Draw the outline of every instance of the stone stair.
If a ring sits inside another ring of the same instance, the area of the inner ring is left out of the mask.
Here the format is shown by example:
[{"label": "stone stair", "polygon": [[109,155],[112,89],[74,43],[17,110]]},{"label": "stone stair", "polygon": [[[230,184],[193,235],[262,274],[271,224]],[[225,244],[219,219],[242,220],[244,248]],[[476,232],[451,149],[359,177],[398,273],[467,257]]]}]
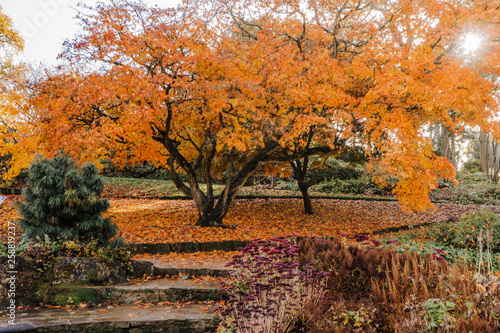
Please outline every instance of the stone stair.
[{"label": "stone stair", "polygon": [[225,261],[220,261],[214,264],[209,265],[205,264],[204,267],[191,267],[183,266],[178,263],[170,263],[152,258],[148,260],[133,260],[134,275],[138,277],[147,276],[176,276],[180,275],[197,276],[226,277],[229,273],[230,269],[224,267],[227,262]]},{"label": "stone stair", "polygon": [[[79,308],[76,301],[74,306],[68,308],[25,310],[16,310],[16,325],[8,325],[5,309],[0,309],[0,332],[135,332],[165,332],[180,333],[215,332],[217,325],[217,318],[214,312],[216,308],[215,302],[220,300],[219,291],[221,277],[230,272],[220,264],[215,267],[208,265],[204,267],[179,267],[153,260],[134,261],[135,277],[145,276],[150,278],[135,280],[128,283],[105,286],[77,286],[78,292],[83,292],[96,302],[110,303],[114,306]],[[69,286],[61,286],[61,294],[68,298],[62,302],[71,302],[73,289],[63,289]]]},{"label": "stone stair", "polygon": [[111,286],[93,286],[85,288],[93,291],[103,299],[120,304],[133,304],[139,302],[150,303],[169,302],[173,303],[195,301],[201,302],[206,301],[217,301],[220,297],[216,296],[219,292],[220,285],[220,281],[206,281],[175,279],[159,279],[140,282]]},{"label": "stone stair", "polygon": [[3,322],[0,323],[0,332],[35,332],[39,333],[54,332],[104,332],[108,333],[119,332],[132,332],[136,333],[143,332],[196,333],[213,332],[217,327],[217,320],[213,313],[216,307],[212,305],[191,305],[177,306],[159,305],[146,307],[142,306],[130,306],[94,308],[48,309],[20,311],[16,314],[16,325],[9,325]]}]

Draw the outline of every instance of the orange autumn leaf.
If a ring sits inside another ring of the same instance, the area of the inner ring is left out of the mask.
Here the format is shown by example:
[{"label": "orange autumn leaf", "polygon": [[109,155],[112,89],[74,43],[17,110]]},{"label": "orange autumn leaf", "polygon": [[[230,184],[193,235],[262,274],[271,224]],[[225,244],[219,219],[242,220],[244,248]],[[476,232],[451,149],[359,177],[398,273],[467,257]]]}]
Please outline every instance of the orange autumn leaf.
[{"label": "orange autumn leaf", "polygon": [[[479,210],[480,206],[474,205],[436,204],[439,208],[437,212],[432,212],[409,214],[400,210],[400,203],[352,200],[313,199],[318,215],[303,214],[299,199],[266,199],[236,200],[235,205],[230,209],[226,219],[227,223],[236,224],[235,229],[226,229],[214,227],[204,228],[192,224],[197,217],[197,211],[192,202],[187,200],[110,199],[111,208],[108,213],[119,228],[120,235],[129,243],[166,243],[189,242],[211,242],[227,240],[242,240],[267,239],[289,235],[312,236],[340,236],[346,234],[352,237],[360,233],[368,233],[384,228],[446,220],[452,218],[457,218],[465,212]],[[0,237],[5,240],[8,222],[16,218],[17,214],[12,205],[14,198],[22,199],[18,196],[8,196],[8,203],[4,205],[0,211]],[[228,257],[215,251],[201,256],[199,260],[212,260],[214,265],[220,266]],[[184,255],[174,255],[171,259],[188,267],[191,258]],[[21,232],[18,228],[17,236],[21,237]]]},{"label": "orange autumn leaf", "polygon": [[[47,74],[27,97],[28,107],[16,109],[16,119],[26,119],[14,147],[19,148],[10,175],[22,168],[36,152],[53,155],[60,149],[83,161],[110,161],[122,168],[145,164],[169,169],[171,178],[182,193],[193,199],[197,213],[196,225],[206,227],[230,225],[229,209],[241,188],[253,173],[310,156],[331,153],[356,144],[361,145],[370,161],[370,171],[381,185],[390,177],[399,179],[395,189],[403,209],[422,211],[432,205],[427,194],[437,186],[437,178],[454,179],[455,170],[446,158],[437,156],[426,133],[426,127],[439,123],[454,133],[474,125],[497,136],[500,130],[495,112],[498,108],[498,90],[494,80],[500,74],[499,13],[494,5],[484,6],[479,2],[446,2],[435,0],[372,1],[361,7],[357,1],[209,0],[188,0],[173,8],[151,8],[144,4],[118,0],[110,4],[99,3],[82,16],[84,30],[70,42],[62,56],[69,64]],[[459,42],[471,31],[485,36],[484,48],[472,59],[463,55]],[[216,201],[213,190],[214,177],[225,178],[224,193]],[[134,230],[135,237],[147,237],[150,231]],[[173,229],[171,235],[184,232]]]}]

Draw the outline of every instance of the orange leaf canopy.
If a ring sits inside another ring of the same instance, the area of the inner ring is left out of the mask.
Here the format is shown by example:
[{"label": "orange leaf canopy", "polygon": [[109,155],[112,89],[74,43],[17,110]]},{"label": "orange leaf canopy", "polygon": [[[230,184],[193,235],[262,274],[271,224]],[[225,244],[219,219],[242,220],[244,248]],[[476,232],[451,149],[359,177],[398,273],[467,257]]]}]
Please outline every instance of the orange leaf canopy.
[{"label": "orange leaf canopy", "polygon": [[[440,122],[452,131],[461,131],[465,125],[478,126],[493,133],[497,131],[494,120],[498,94],[495,80],[500,71],[499,18],[498,2],[450,2],[434,0],[369,1],[303,0],[282,1],[278,0],[189,0],[174,9],[147,8],[144,4],[117,1],[110,5],[101,4],[82,17],[85,31],[68,44],[64,57],[70,65],[47,77],[39,86],[32,104],[40,115],[35,137],[39,148],[51,155],[61,148],[83,159],[111,159],[119,165],[148,162],[188,174],[189,186],[183,190],[194,197],[200,196],[196,169],[208,181],[214,173],[229,170],[236,180],[242,172],[320,152],[335,150],[341,145],[362,144],[372,159],[372,167],[382,182],[389,175],[397,177],[399,182],[395,190],[407,208],[422,209],[430,205],[428,191],[436,186],[437,177],[454,178],[454,170],[448,161],[434,153],[431,142],[424,134],[426,127]],[[471,31],[480,33],[485,42],[476,55],[466,57],[461,48],[461,40]],[[312,133],[312,150],[305,149],[307,133]],[[235,183],[225,195],[229,195],[243,185]]]}]

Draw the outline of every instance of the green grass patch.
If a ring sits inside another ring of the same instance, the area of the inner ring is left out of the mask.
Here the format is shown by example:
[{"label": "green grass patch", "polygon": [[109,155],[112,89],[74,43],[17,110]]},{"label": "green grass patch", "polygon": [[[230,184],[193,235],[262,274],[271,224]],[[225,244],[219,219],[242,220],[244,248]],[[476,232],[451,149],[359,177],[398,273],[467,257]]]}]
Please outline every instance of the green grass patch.
[{"label": "green grass patch", "polygon": [[464,261],[470,264],[474,264],[479,267],[497,272],[500,271],[500,216],[488,210],[484,210],[477,212],[472,212],[464,215],[457,221],[451,221],[447,223],[436,223],[422,228],[412,229],[386,235],[381,239],[396,249],[400,252],[407,252],[418,251],[424,255],[428,254],[442,257],[451,263]]}]

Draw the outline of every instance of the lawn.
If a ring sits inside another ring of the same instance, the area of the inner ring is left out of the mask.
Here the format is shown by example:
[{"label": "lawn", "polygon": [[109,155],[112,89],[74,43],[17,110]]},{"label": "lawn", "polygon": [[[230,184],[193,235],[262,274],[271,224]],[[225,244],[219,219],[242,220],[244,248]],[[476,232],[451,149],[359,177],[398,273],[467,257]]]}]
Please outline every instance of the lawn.
[{"label": "lawn", "polygon": [[[435,202],[444,202],[460,204],[475,204],[500,205],[500,186],[486,179],[485,175],[481,173],[460,173],[457,177],[460,186],[450,182],[446,183],[441,182],[439,188],[430,192],[431,199]],[[180,192],[171,180],[144,179],[117,177],[106,177],[105,196],[112,198],[135,198],[150,199],[180,197],[185,197],[184,193]],[[379,200],[397,200],[392,194],[370,182],[369,178],[365,177],[357,179],[324,181],[310,188],[309,194],[313,197],[348,198]],[[265,184],[249,186],[244,186],[239,193],[239,197],[302,197],[297,185],[293,180],[280,180],[274,189]],[[220,193],[224,186],[215,184],[214,189],[216,195]],[[205,184],[200,187],[205,190]]]},{"label": "lawn", "polygon": [[[104,192],[105,196],[117,198],[123,197],[132,198],[150,198],[185,197],[185,194],[178,190],[172,180],[144,179],[120,177],[106,177],[106,183]],[[273,188],[267,185],[255,185],[253,186],[244,186],[239,193],[240,196],[264,196],[269,197],[292,196],[301,196],[300,190],[287,190],[280,186]],[[222,192],[224,185],[218,184],[214,184],[214,191],[216,195]],[[330,194],[317,191],[313,191],[312,194],[316,196],[327,196]],[[206,184],[201,184],[201,189],[206,192]]]}]

